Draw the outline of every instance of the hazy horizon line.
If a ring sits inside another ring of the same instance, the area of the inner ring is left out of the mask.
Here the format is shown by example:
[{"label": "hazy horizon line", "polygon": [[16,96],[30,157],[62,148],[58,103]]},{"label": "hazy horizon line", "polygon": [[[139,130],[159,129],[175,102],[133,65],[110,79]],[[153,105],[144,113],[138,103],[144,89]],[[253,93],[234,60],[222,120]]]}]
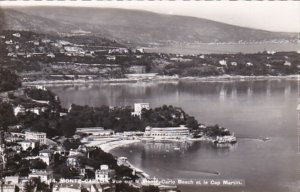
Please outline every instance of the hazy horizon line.
[{"label": "hazy horizon line", "polygon": [[[235,24],[226,22],[227,21],[219,21],[211,18],[207,18],[190,15],[184,15],[176,13],[172,14],[168,13],[162,13],[157,11],[149,10],[134,8],[114,7],[113,6],[109,7],[94,6],[86,5],[38,5],[19,5],[21,4],[15,5],[2,5],[0,0],[0,8],[4,8],[13,9],[17,7],[19,8],[22,7],[26,8],[33,7],[58,7],[77,8],[81,8],[100,9],[117,9],[122,10],[135,11],[146,12],[155,14],[173,16],[187,17],[191,18],[207,20],[228,25],[235,26],[248,29],[259,30],[268,32],[281,33],[296,33],[300,35],[300,28],[299,30],[287,31],[281,31],[266,29],[251,26]],[[300,10],[299,12],[299,17],[300,15]]]}]

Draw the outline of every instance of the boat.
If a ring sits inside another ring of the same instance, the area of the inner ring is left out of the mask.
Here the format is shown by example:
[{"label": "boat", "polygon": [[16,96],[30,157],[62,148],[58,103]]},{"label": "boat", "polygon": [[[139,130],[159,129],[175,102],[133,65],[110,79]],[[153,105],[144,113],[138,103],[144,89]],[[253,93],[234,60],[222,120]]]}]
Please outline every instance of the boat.
[{"label": "boat", "polygon": [[218,144],[233,144],[237,142],[237,140],[235,136],[231,136],[231,135],[229,136],[217,136],[215,140],[214,139],[213,143]]},{"label": "boat", "polygon": [[266,137],[262,139],[265,143],[267,141],[271,139],[268,137]]}]

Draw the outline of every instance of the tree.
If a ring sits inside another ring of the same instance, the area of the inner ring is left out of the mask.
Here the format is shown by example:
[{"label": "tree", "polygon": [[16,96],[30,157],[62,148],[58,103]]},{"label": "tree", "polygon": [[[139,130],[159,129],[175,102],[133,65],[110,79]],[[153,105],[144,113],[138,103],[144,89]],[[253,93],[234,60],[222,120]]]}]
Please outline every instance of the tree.
[{"label": "tree", "polygon": [[156,186],[151,185],[149,186],[143,186],[142,188],[142,192],[159,192],[159,188]]},{"label": "tree", "polygon": [[30,168],[33,169],[45,169],[47,168],[47,164],[40,159],[38,158],[39,159],[34,159],[30,161]]},{"label": "tree", "polygon": [[79,172],[75,169],[69,167],[64,164],[63,163],[60,167],[59,171],[60,169],[60,172],[61,178],[70,179],[71,179],[79,175]]},{"label": "tree", "polygon": [[33,156],[37,156],[39,153],[39,148],[37,147],[33,148],[31,151],[31,155]]},{"label": "tree", "polygon": [[1,68],[0,69],[0,92],[9,91],[14,90],[20,87],[21,86],[21,82],[19,80],[18,76],[14,73],[9,70],[8,70]]},{"label": "tree", "polygon": [[198,128],[198,124],[197,119],[196,121],[194,117],[188,117],[187,119],[186,126],[189,128],[194,129],[194,130]]},{"label": "tree", "polygon": [[4,130],[6,130],[8,126],[16,122],[16,120],[13,109],[12,105],[8,103],[3,102],[1,103],[0,104],[0,127],[4,128]]},{"label": "tree", "polygon": [[33,192],[38,191],[49,192],[51,191],[48,185],[43,182],[41,182],[40,178],[32,178],[27,182],[26,183],[24,187],[24,191],[27,192]]},{"label": "tree", "polygon": [[120,184],[116,184],[116,192],[140,192],[140,191],[139,189],[129,185],[130,184],[124,183],[118,183]]},{"label": "tree", "polygon": [[26,183],[24,187],[24,191],[27,192],[34,192],[36,189],[36,184],[34,183],[32,179],[31,179],[27,182]]},{"label": "tree", "polygon": [[64,146],[66,150],[75,149],[76,149],[81,145],[83,144],[80,142],[80,139],[68,139],[64,141],[63,144],[63,148]]}]

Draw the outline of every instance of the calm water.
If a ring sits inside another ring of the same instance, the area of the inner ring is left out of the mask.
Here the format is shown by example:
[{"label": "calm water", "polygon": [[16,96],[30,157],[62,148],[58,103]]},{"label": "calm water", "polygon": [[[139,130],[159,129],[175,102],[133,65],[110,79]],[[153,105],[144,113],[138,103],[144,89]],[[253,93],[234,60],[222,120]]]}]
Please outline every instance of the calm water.
[{"label": "calm water", "polygon": [[[95,106],[106,105],[132,105],[136,102],[149,102],[153,108],[164,104],[182,107],[186,112],[194,116],[201,122],[208,124],[218,124],[228,128],[234,132],[239,139],[238,144],[231,147],[218,148],[210,144],[200,143],[185,144],[167,143],[139,143],[124,147],[118,148],[112,151],[115,155],[128,157],[131,162],[151,175],[160,178],[194,178],[245,179],[246,187],[233,187],[229,188],[184,186],[181,191],[236,191],[255,192],[259,191],[266,192],[299,192],[299,185],[297,171],[297,114],[296,110],[297,96],[297,82],[285,80],[272,81],[232,82],[192,82],[136,83],[108,84],[54,87],[50,89],[58,94],[64,106],[67,107],[72,103]],[[270,137],[270,141],[264,142],[255,138]],[[176,151],[173,147],[180,147],[181,151]],[[220,175],[212,174],[219,171]]]},{"label": "calm water", "polygon": [[247,53],[253,53],[262,52],[267,50],[280,51],[299,51],[300,49],[300,43],[272,43],[250,44],[218,44],[220,45],[212,44],[207,44],[203,43],[203,44],[184,46],[180,47],[181,46],[168,46],[149,49],[145,50],[148,52],[161,52],[165,53],[184,54],[201,54],[220,53],[224,53],[228,54],[233,53],[240,53],[238,52]]}]

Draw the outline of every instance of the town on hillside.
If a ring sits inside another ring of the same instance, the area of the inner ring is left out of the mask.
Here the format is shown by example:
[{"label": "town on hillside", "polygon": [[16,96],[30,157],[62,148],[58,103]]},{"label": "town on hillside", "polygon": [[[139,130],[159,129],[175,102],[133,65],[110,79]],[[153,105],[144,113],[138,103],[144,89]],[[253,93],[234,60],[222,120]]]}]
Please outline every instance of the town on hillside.
[{"label": "town on hillside", "polygon": [[140,47],[127,47],[115,41],[90,35],[91,34],[56,35],[40,34],[28,31],[18,31],[6,30],[1,32],[0,36],[1,62],[3,68],[16,72],[20,77],[22,82],[46,82],[73,81],[84,82],[88,81],[113,80],[124,80],[131,81],[153,79],[177,79],[183,77],[217,77],[226,75],[229,76],[279,76],[294,75],[298,73],[300,68],[299,52],[278,52],[270,50],[266,50],[263,52],[248,54],[243,53],[231,54],[197,54],[189,55],[158,53],[149,53],[146,48]]}]

